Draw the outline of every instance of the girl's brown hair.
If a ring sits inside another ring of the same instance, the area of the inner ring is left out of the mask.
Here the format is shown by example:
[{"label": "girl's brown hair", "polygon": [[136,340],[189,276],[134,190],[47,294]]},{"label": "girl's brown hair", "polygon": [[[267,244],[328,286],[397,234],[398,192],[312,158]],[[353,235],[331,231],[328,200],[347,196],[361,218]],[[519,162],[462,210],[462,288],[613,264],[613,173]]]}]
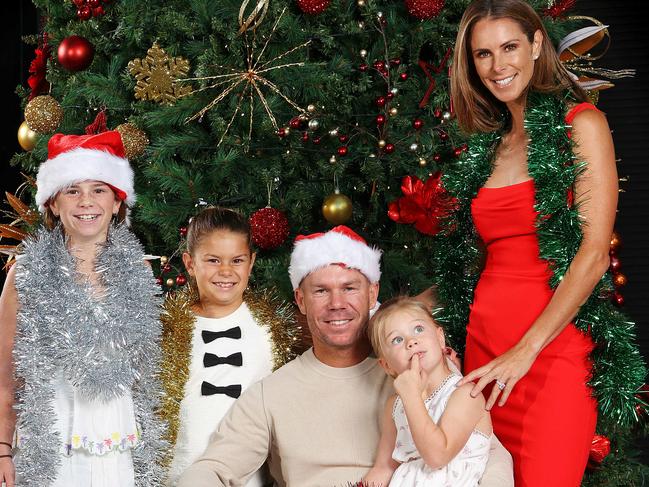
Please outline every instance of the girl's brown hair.
[{"label": "girl's brown hair", "polygon": [[214,231],[221,230],[225,230],[244,235],[251,253],[253,250],[250,226],[247,219],[240,213],[234,210],[222,207],[207,207],[192,218],[188,226],[187,233],[187,252],[191,255],[195,255],[194,253],[202,238]]},{"label": "girl's brown hair", "polygon": [[[382,304],[369,321],[367,332],[374,352],[377,357],[384,357],[382,342],[385,334],[384,333],[386,322],[395,312],[402,311],[409,311],[422,313],[429,317],[432,323],[438,327],[440,326],[433,318],[432,310],[425,304],[421,301],[409,296],[401,295],[403,296],[397,296],[386,301]],[[436,301],[432,307],[437,308]]]},{"label": "girl's brown hair", "polygon": [[489,132],[502,128],[503,116],[508,112],[505,104],[496,99],[480,80],[475,67],[470,43],[473,26],[479,21],[486,18],[493,19],[507,18],[517,22],[531,44],[537,30],[541,31],[543,38],[540,55],[535,62],[533,74],[527,89],[558,95],[568,90],[577,101],[589,101],[586,93],[572,78],[560,61],[539,15],[525,0],[474,0],[466,9],[460,22],[456,39],[451,78],[451,98],[460,128],[466,133]]}]

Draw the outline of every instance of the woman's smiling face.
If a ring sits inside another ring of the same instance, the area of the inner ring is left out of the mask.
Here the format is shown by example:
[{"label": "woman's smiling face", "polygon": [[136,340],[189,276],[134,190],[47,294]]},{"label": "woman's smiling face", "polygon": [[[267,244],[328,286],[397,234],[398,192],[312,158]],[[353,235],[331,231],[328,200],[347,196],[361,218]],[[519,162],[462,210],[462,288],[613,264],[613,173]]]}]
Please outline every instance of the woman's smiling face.
[{"label": "woman's smiling face", "polygon": [[478,76],[487,89],[500,101],[506,104],[519,102],[525,94],[534,72],[534,64],[540,53],[543,36],[540,31],[536,31],[531,43],[518,23],[510,18],[485,18],[476,22],[471,32],[470,46],[472,59]]}]

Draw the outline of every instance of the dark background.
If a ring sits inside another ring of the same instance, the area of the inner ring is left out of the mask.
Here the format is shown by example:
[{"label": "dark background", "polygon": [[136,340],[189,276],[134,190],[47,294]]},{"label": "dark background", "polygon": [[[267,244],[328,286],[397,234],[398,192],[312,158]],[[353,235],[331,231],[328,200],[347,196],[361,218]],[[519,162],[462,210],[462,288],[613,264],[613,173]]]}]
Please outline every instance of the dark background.
[{"label": "dark background", "polygon": [[[612,130],[619,162],[618,169],[620,176],[627,180],[622,182],[616,228],[623,242],[619,256],[622,263],[622,272],[628,277],[628,285],[621,290],[626,302],[625,309],[637,323],[638,339],[644,356],[649,357],[649,262],[647,255],[649,249],[649,163],[646,146],[649,141],[649,124],[646,117],[649,112],[649,30],[646,16],[639,12],[641,1],[579,0],[574,12],[594,17],[608,26],[612,40],[609,51],[596,65],[612,69],[633,68],[638,70],[634,78],[616,80],[614,88],[602,92],[598,107],[606,113]],[[34,56],[34,46],[21,43],[21,36],[40,33],[35,6],[29,0],[19,0],[12,2],[0,2],[0,13],[3,23],[3,45],[0,51],[2,72],[0,93],[2,110],[6,117],[3,124],[5,128],[0,135],[0,185],[2,190],[13,192],[21,182],[19,171],[9,166],[11,155],[21,150],[16,137],[17,130],[23,118],[15,88],[19,84],[27,87],[28,67]],[[649,464],[649,441],[644,441],[643,455],[645,462]]]}]

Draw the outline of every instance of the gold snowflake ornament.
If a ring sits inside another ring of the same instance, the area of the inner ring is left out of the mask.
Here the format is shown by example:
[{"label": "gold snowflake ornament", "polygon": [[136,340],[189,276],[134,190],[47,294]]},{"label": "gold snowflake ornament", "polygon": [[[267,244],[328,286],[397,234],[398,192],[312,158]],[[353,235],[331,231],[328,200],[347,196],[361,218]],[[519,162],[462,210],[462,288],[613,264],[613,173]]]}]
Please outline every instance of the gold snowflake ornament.
[{"label": "gold snowflake ornament", "polygon": [[144,59],[136,58],[128,63],[129,72],[134,76],[137,81],[135,88],[135,98],[142,100],[149,100],[163,104],[173,105],[178,98],[191,92],[191,87],[176,84],[176,79],[186,77],[190,67],[189,62],[181,57],[169,57],[164,50],[156,43],[147,51],[147,55]]}]

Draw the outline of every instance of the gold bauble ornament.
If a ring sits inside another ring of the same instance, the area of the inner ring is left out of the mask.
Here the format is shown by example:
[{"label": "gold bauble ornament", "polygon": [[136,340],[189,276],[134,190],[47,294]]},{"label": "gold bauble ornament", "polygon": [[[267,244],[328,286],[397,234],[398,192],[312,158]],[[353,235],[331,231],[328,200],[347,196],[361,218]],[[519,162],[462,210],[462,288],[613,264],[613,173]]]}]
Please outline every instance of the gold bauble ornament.
[{"label": "gold bauble ornament", "polygon": [[386,141],[382,139],[380,139],[377,144],[379,148],[384,148],[386,145]]},{"label": "gold bauble ornament", "polygon": [[340,192],[337,188],[336,191],[325,199],[322,206],[322,211],[323,215],[327,221],[335,225],[338,225],[346,223],[352,215],[352,201],[346,196],[340,193]]},{"label": "gold bauble ornament", "polygon": [[167,263],[168,261],[168,257],[163,255],[163,256],[160,257],[160,263],[163,265]]},{"label": "gold bauble ornament", "polygon": [[425,158],[419,158],[419,166],[421,167],[425,167],[427,164],[427,162]]},{"label": "gold bauble ornament", "polygon": [[174,286],[175,282],[173,278],[168,278],[165,283],[167,287],[171,288],[172,287]]},{"label": "gold bauble ornament", "polygon": [[57,100],[48,95],[42,95],[34,98],[27,103],[25,110],[25,120],[30,129],[41,134],[45,134],[53,132],[57,129],[61,122],[63,117],[63,109]]},{"label": "gold bauble ornament", "polygon": [[25,151],[29,152],[33,150],[35,146],[38,139],[38,133],[29,128],[28,124],[24,120],[19,127],[17,134],[18,141],[20,145]]},{"label": "gold bauble ornament", "polygon": [[145,132],[140,129],[132,123],[126,123],[118,125],[118,126],[114,129],[120,133],[124,147],[127,159],[133,159],[138,157],[144,153],[146,148],[149,144],[149,140]]}]

